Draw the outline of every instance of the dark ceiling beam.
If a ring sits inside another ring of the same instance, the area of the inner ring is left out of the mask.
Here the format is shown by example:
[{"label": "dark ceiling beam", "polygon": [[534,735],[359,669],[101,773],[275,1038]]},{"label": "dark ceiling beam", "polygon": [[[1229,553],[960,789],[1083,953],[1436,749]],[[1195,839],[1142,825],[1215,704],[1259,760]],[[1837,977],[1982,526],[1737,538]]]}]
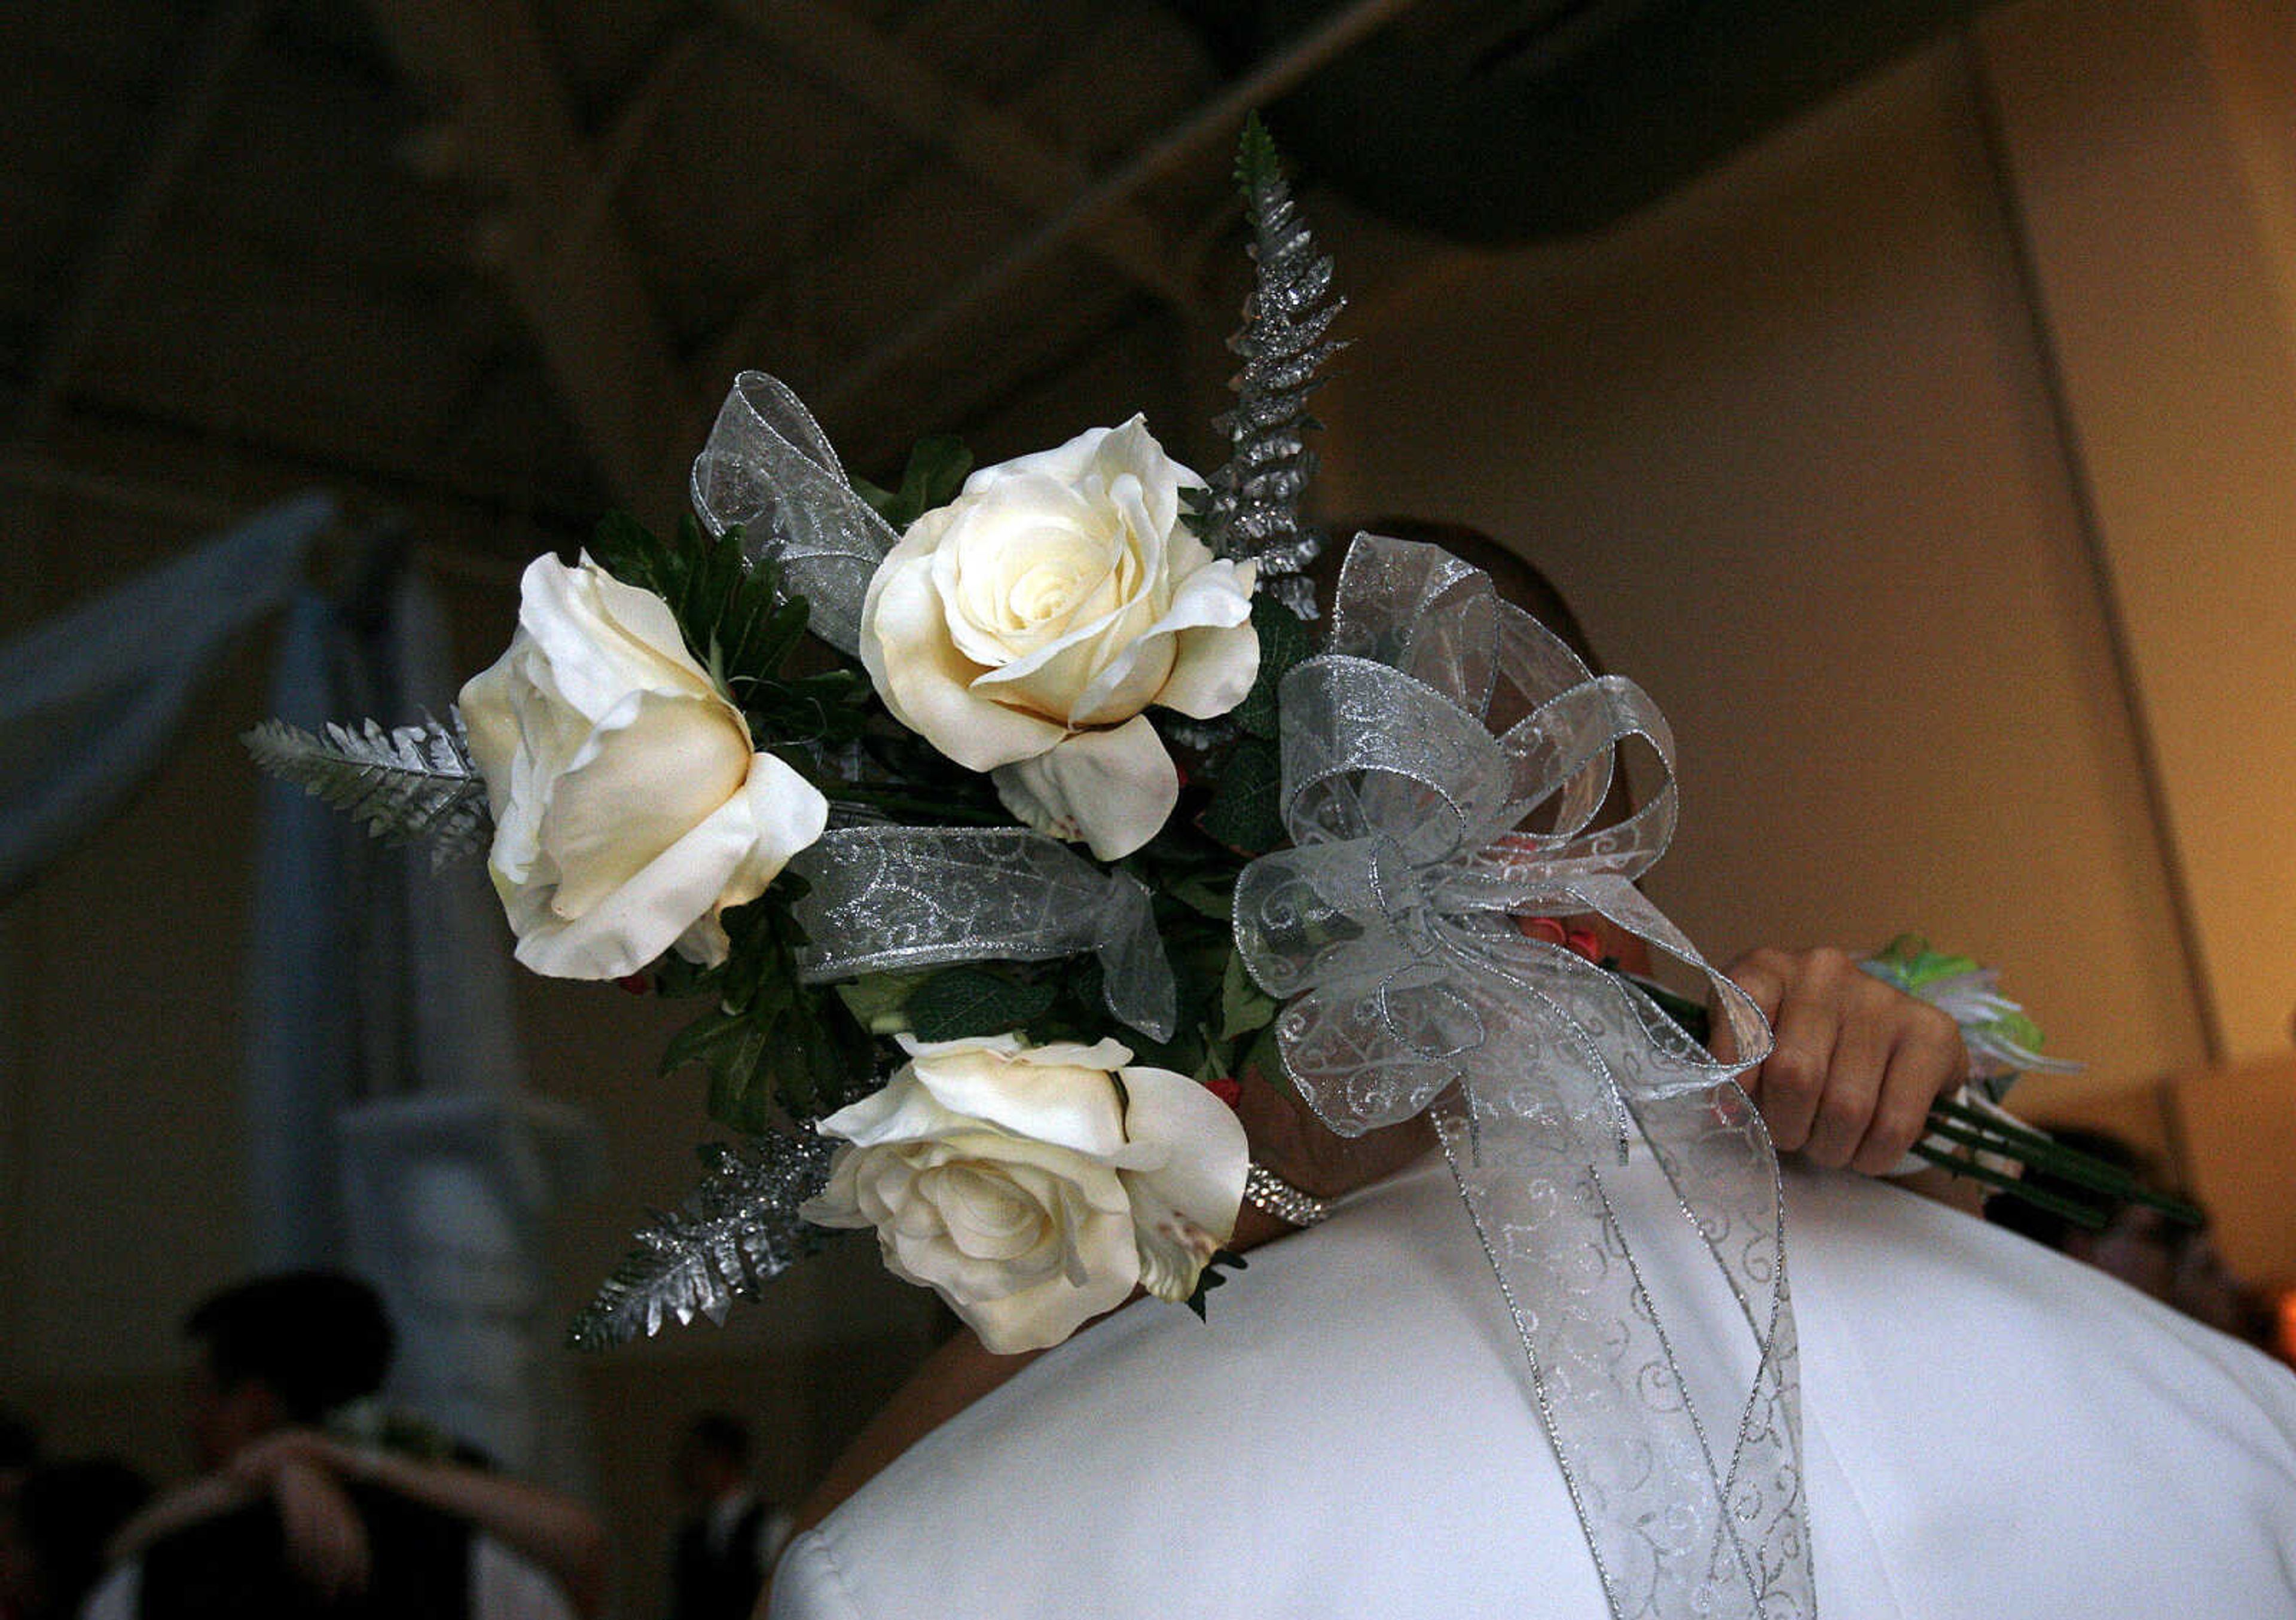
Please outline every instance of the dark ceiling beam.
[{"label": "dark ceiling beam", "polygon": [[199,26],[167,100],[156,137],[133,180],[121,194],[102,236],[75,280],[72,294],[53,324],[32,368],[12,425],[15,443],[32,444],[47,432],[77,372],[127,279],[141,264],[141,254],[184,172],[203,145],[233,73],[275,8],[276,0],[223,0]]},{"label": "dark ceiling beam", "polygon": [[536,339],[562,402],[617,499],[652,520],[668,516],[683,485],[681,470],[707,428],[709,405],[689,388],[632,251],[599,206],[600,179],[527,0],[370,0],[369,9],[406,70],[455,103],[467,155],[498,197],[497,209],[481,226],[479,257],[504,282]]},{"label": "dark ceiling beam", "polygon": [[[860,104],[921,145],[934,151],[1032,219],[1055,217],[1086,186],[1091,176],[1080,159],[1044,143],[1022,122],[978,98],[909,52],[898,40],[829,0],[719,0],[721,12],[772,47],[778,60]],[[1077,235],[1077,245],[1097,255],[1141,287],[1174,305],[1186,306],[1193,290],[1174,264],[1161,228],[1128,199],[1109,209]]]},{"label": "dark ceiling beam", "polygon": [[1058,254],[1088,239],[1129,208],[1136,193],[1217,147],[1234,143],[1246,114],[1271,102],[1327,63],[1409,10],[1414,0],[1352,0],[1171,127],[1121,168],[1074,196],[1062,210],[955,289],[950,295],[848,364],[815,406],[823,420],[850,419],[891,374],[944,347],[965,323]]},{"label": "dark ceiling beam", "polygon": [[652,138],[661,115],[705,60],[707,48],[721,31],[707,24],[697,24],[685,29],[650,61],[636,89],[617,111],[613,121],[595,145],[591,191],[576,234],[589,234],[603,226],[627,179]]}]

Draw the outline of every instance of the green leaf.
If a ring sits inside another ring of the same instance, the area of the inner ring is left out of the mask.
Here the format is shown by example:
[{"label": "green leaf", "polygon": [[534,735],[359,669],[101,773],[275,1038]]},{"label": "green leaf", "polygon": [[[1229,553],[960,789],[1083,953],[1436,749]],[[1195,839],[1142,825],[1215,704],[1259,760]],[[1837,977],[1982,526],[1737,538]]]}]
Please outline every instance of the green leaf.
[{"label": "green leaf", "polygon": [[908,1011],[914,1034],[922,1041],[942,1041],[1002,1033],[1020,1027],[1051,1010],[1058,992],[1050,983],[1024,983],[977,967],[958,966],[939,970],[917,987],[908,998]]},{"label": "green leaf", "polygon": [[659,1073],[666,1076],[690,1061],[711,1062],[718,1050],[734,1043],[747,1021],[742,1014],[719,1008],[708,1012],[682,1029],[668,1042],[659,1065]]},{"label": "green leaf", "polygon": [[1163,886],[1166,896],[1201,915],[1225,925],[1232,920],[1234,873],[1232,868],[1223,872],[1193,872]]},{"label": "green leaf", "polygon": [[1236,1068],[1236,1077],[1242,1079],[1248,1074],[1256,1073],[1269,1084],[1288,1094],[1294,1091],[1283,1061],[1274,1024],[1270,1023],[1258,1032]]},{"label": "green leaf", "polygon": [[1248,736],[1236,744],[1223,765],[1211,801],[1199,819],[1200,830],[1219,843],[1247,855],[1258,855],[1283,843],[1288,836],[1281,817],[1281,759],[1276,742],[1264,737]]},{"label": "green leaf", "polygon": [[636,519],[625,511],[611,511],[602,518],[594,528],[589,550],[592,558],[617,579],[673,601],[678,571],[661,542]]},{"label": "green leaf", "polygon": [[593,554],[618,580],[660,597],[676,619],[687,650],[728,691],[738,694],[774,675],[804,630],[808,612],[802,598],[780,599],[777,569],[768,562],[752,563],[744,554],[739,527],[713,538],[691,514],[682,519],[676,544],[666,544],[627,514],[617,512],[601,520],[594,536]]},{"label": "green leaf", "polygon": [[890,513],[897,510],[898,498],[897,495],[866,479],[849,474],[848,482],[855,494],[873,511],[891,523]]},{"label": "green leaf", "polygon": [[1222,978],[1220,1040],[1226,1043],[1271,1024],[1280,1003],[1263,991],[1250,978],[1240,953],[1231,952]]},{"label": "green leaf", "polygon": [[932,436],[920,440],[913,449],[898,496],[903,515],[898,527],[905,528],[917,517],[955,499],[973,465],[972,455],[962,439],[950,436]]},{"label": "green leaf", "polygon": [[1234,177],[1238,189],[1247,195],[1282,178],[1281,160],[1275,142],[1257,110],[1248,113],[1240,134]]},{"label": "green leaf", "polygon": [[1231,716],[1240,728],[1255,738],[1272,739],[1278,735],[1278,690],[1285,674],[1313,651],[1313,638],[1301,619],[1270,594],[1259,593],[1253,597],[1250,618],[1259,637],[1259,666],[1253,687]]},{"label": "green leaf", "polygon": [[1224,1285],[1227,1280],[1222,1268],[1242,1271],[1249,1267],[1243,1256],[1222,1248],[1215,1251],[1199,1273],[1195,1289],[1185,1303],[1201,1320],[1207,1321],[1205,1298],[1211,1290]]},{"label": "green leaf", "polygon": [[746,1021],[728,1047],[720,1047],[712,1066],[707,1109],[710,1117],[733,1128],[754,1134],[762,1134],[773,1126],[774,1088],[763,1067],[769,1049],[767,1032]]},{"label": "green leaf", "polygon": [[962,440],[951,436],[933,436],[920,440],[914,446],[898,491],[890,491],[857,478],[849,480],[857,494],[896,531],[905,529],[921,515],[955,499],[972,466],[972,455]]},{"label": "green leaf", "polygon": [[857,1021],[873,1035],[888,1035],[908,1030],[911,1025],[906,1006],[915,989],[932,975],[929,972],[869,974],[833,986],[835,994]]}]

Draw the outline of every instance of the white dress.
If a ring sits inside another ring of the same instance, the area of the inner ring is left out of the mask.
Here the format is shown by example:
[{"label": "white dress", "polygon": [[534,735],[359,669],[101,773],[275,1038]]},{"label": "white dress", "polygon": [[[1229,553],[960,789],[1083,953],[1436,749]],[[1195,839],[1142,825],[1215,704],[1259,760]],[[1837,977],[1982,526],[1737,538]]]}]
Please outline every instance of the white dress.
[{"label": "white dress", "polygon": [[[1249,1269],[1210,1297],[1210,1325],[1175,1307],[1137,1303],[1053,1353],[919,1444],[787,1552],[774,1581],[773,1620],[1170,1616],[1524,1616],[1595,1620],[1605,1600],[1533,1404],[1520,1346],[1439,1158],[1354,1198],[1326,1224],[1253,1253]],[[1834,1620],[2184,1620],[2296,1616],[2296,1375],[2095,1272],[1900,1189],[1851,1175],[1797,1169],[1788,1172],[1790,1267],[1800,1339],[1806,1456],[1819,1613]]]}]

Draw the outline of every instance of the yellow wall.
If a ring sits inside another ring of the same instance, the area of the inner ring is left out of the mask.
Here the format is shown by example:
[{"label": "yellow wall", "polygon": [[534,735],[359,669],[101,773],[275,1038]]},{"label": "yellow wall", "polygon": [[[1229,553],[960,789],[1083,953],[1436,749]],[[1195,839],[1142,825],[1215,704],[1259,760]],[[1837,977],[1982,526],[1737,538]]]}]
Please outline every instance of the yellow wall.
[{"label": "yellow wall", "polygon": [[[1353,313],[1355,343],[1322,404],[1332,430],[1323,496],[1330,511],[1398,510],[1478,523],[1541,563],[1570,593],[1609,659],[1654,693],[1681,738],[1685,830],[1652,888],[1698,940],[1723,956],[1759,942],[1874,944],[1907,927],[1997,963],[2086,1077],[2028,1090],[2038,1111],[2102,1094],[2148,1096],[2155,1078],[2286,1049],[2296,996],[2296,822],[2276,789],[2296,778],[2296,402],[2287,248],[2296,90],[2284,7],[2052,0],[2007,7],[1818,110],[1664,202],[1595,237],[1505,253],[1427,250],[1419,271]],[[2250,1204],[2226,1246],[2296,1273],[2284,1209]],[[2296,1174],[2296,1131],[2284,1122],[2246,1148]]]}]

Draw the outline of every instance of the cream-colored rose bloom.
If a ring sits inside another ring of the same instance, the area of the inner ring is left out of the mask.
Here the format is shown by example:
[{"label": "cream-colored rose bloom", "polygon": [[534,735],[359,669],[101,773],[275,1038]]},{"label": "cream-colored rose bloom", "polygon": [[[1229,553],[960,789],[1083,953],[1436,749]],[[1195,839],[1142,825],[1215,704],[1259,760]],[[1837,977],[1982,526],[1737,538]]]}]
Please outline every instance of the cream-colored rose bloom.
[{"label": "cream-colored rose bloom", "polygon": [[1138,1282],[1166,1298],[1186,1299],[1210,1255],[1232,1234],[1246,1171],[1246,1138],[1233,1112],[1206,1088],[1172,1071],[1129,1065],[1130,1051],[1114,1042],[1030,1047],[1011,1035],[932,1043],[899,1037],[911,1057],[882,1090],[821,1122],[823,1134],[842,1139],[827,1187],[800,1212],[819,1225],[875,1228],[888,1268],[905,1280],[935,1289],[997,1354],[1058,1345],[1086,1321],[1121,1303]]},{"label": "cream-colored rose bloom", "polygon": [[865,600],[859,654],[893,716],[962,765],[992,773],[1005,806],[1027,822],[1113,860],[1143,846],[1161,828],[1177,799],[1177,772],[1144,710],[1157,704],[1201,719],[1224,714],[1247,696],[1259,669],[1259,642],[1249,616],[1255,567],[1217,559],[1182,521],[1180,491],[1203,480],[1168,457],[1137,417],[1118,429],[1094,429],[1059,448],[976,470],[955,501],[918,518],[877,570]]},{"label": "cream-colored rose bloom", "polygon": [[617,580],[586,558],[574,569],[542,556],[523,575],[518,628],[504,657],[465,685],[459,699],[473,759],[485,778],[496,829],[488,867],[518,939],[517,959],[541,974],[584,979],[630,975],[670,948],[703,965],[723,961],[729,948],[720,913],[759,896],[791,855],[817,839],[826,822],[826,799],[796,771],[754,748],[745,719],[687,651],[672,613],[660,597]]}]

